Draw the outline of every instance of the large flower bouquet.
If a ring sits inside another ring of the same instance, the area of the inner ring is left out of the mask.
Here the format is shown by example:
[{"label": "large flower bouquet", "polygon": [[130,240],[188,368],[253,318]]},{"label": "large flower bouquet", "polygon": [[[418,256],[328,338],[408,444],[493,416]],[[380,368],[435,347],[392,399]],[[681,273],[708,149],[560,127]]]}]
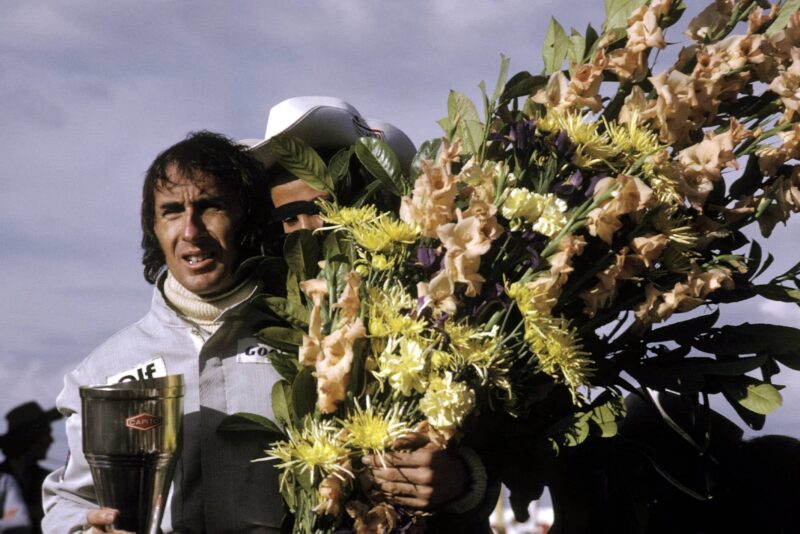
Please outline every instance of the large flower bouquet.
[{"label": "large flower bouquet", "polygon": [[[771,383],[781,364],[800,370],[800,330],[762,323],[715,327],[720,305],[756,297],[800,303],[800,265],[764,283],[755,280],[772,261],[745,230],[757,226],[764,237],[800,207],[800,126],[800,14],[795,0],[766,8],[751,0],[717,0],[687,25],[692,44],[674,54],[675,63],[662,72],[651,73],[653,50],[668,48],[663,31],[681,19],[684,2],[606,0],[607,18],[601,30],[568,33],[553,19],[546,36],[543,74],[518,73],[506,81],[508,62],[504,57],[496,89],[490,96],[482,83],[484,119],[465,95],[450,93],[443,139],[423,143],[407,176],[389,147],[377,138],[363,138],[325,164],[313,150],[291,137],[276,141],[274,152],[283,166],[332,198],[320,205],[325,225],[321,231],[290,234],[285,243],[286,289],[259,301],[288,322],[259,333],[263,340],[280,349],[270,356],[284,378],[273,390],[274,423],[249,415],[229,420],[228,429],[266,428],[280,435],[265,451],[282,471],[281,488],[299,533],[340,528],[351,516],[357,531],[392,530],[406,512],[368,499],[356,475],[363,454],[384,454],[398,436],[416,429],[447,445],[471,437],[477,421],[501,421],[524,454],[527,436],[537,434],[556,448],[579,445],[589,434],[611,436],[624,413],[623,394],[666,390],[695,396],[707,406],[709,394],[722,394],[752,428],[761,428],[765,415],[781,404],[780,387]],[[352,159],[373,176],[373,183],[346,205],[336,199],[336,182],[347,179]],[[535,494],[523,486],[532,473],[510,473],[498,475],[519,495],[514,503],[521,512]],[[700,308],[706,312],[678,323],[673,315]]]}]

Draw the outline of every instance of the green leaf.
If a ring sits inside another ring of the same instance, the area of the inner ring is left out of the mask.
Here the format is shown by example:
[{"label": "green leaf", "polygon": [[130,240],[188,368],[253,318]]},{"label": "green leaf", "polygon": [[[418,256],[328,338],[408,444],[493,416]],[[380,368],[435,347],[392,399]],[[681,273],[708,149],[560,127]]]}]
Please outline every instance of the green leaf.
[{"label": "green leaf", "polygon": [[766,31],[766,36],[771,37],[780,31],[786,28],[787,25],[791,16],[800,9],[800,0],[789,0],[782,4],[779,14]]},{"label": "green leaf", "polygon": [[579,445],[588,437],[590,430],[589,421],[591,417],[591,412],[576,414],[576,418],[573,424],[567,429],[562,437],[561,444],[568,447],[573,447]]},{"label": "green leaf", "polygon": [[281,377],[291,382],[295,379],[300,369],[300,364],[296,355],[289,353],[284,353],[276,351],[272,351],[267,355],[272,365]]},{"label": "green leaf", "polygon": [[603,26],[604,31],[620,28],[626,28],[628,18],[636,9],[645,4],[647,0],[605,0],[606,19]]},{"label": "green leaf", "polygon": [[729,189],[729,196],[735,199],[755,193],[761,186],[763,178],[758,163],[758,156],[752,155],[748,157],[745,168],[740,177],[733,182]]},{"label": "green leaf", "polygon": [[365,384],[365,365],[367,354],[365,348],[366,342],[363,339],[355,341],[354,346],[354,356],[351,371],[351,376],[348,390],[354,397],[358,397],[364,388]]},{"label": "green leaf", "polygon": [[563,27],[557,22],[555,18],[551,18],[550,24],[547,29],[542,52],[543,56],[545,73],[550,74],[560,70],[568,51],[570,45],[570,41]]},{"label": "green leaf", "polygon": [[618,421],[624,418],[626,411],[621,399],[613,399],[608,402],[594,408],[590,413],[590,420],[599,428],[601,437],[612,437],[616,435],[618,430],[617,420]]},{"label": "green leaf", "polygon": [[467,96],[459,92],[451,90],[448,97],[448,117],[451,124],[456,126],[463,120],[470,120],[480,122],[479,116],[476,107]]},{"label": "green leaf", "polygon": [[423,142],[413,159],[411,166],[411,176],[415,178],[422,173],[422,161],[435,161],[441,148],[442,144],[441,138],[431,139]]},{"label": "green leaf", "polygon": [[525,70],[514,75],[508,82],[500,99],[500,104],[505,103],[515,98],[531,95],[540,88],[546,86],[549,77],[540,75],[534,76]]},{"label": "green leaf", "polygon": [[294,419],[290,411],[291,385],[286,380],[279,380],[273,387],[271,393],[271,400],[273,413],[277,422],[285,428],[292,428]]},{"label": "green leaf", "polygon": [[291,272],[297,276],[299,281],[310,279],[315,277],[319,269],[318,264],[320,257],[319,250],[320,246],[319,241],[312,234],[309,230],[298,230],[287,235],[284,244],[284,256]]},{"label": "green leaf", "polygon": [[330,232],[325,238],[323,242],[323,256],[326,258],[330,258],[336,256],[344,256],[349,257],[349,248],[347,239],[341,232]]},{"label": "green leaf", "polygon": [[775,301],[791,303],[800,303],[800,290],[770,284],[754,286],[753,288],[757,294],[768,299]]},{"label": "green leaf", "polygon": [[218,432],[256,432],[272,434],[282,437],[284,434],[280,427],[275,423],[266,417],[252,413],[239,412],[225,417],[218,427]]},{"label": "green leaf", "polygon": [[462,153],[473,154],[477,154],[478,153],[483,142],[483,126],[480,122],[472,120],[464,120],[459,123],[457,132],[463,143],[462,148]]},{"label": "green leaf", "polygon": [[343,178],[349,171],[349,166],[350,158],[353,152],[352,148],[348,147],[340,150],[334,154],[329,161],[328,166],[329,171],[334,182],[335,183]]},{"label": "green leaf", "polygon": [[588,24],[585,34],[585,44],[584,57],[588,58],[592,57],[595,50],[595,46],[599,41],[599,35],[598,33],[591,24]]},{"label": "green leaf", "polygon": [[772,356],[800,351],[800,330],[791,327],[768,324],[755,324],[745,323],[740,325],[728,325],[713,330],[699,339],[692,342],[693,346],[705,352],[717,354],[767,354]]},{"label": "green leaf", "polygon": [[763,414],[758,414],[742,406],[738,401],[746,397],[748,386],[762,383],[748,375],[741,377],[736,377],[732,380],[722,384],[722,393],[731,406],[747,425],[751,429],[758,430],[762,429],[766,419]]},{"label": "green leaf", "polygon": [[313,369],[309,367],[303,367],[296,377],[292,385],[291,396],[292,394],[292,403],[296,416],[300,419],[309,414],[313,413],[315,408],[317,399],[316,382]]},{"label": "green leaf", "polygon": [[446,137],[451,139],[455,133],[454,126],[451,121],[449,117],[445,117],[437,121],[437,122],[443,130]]},{"label": "green leaf", "polygon": [[758,414],[767,415],[782,405],[782,397],[779,391],[771,384],[752,384],[747,386],[747,396],[737,401],[743,406],[749,410]]},{"label": "green leaf", "polygon": [[270,150],[280,165],[293,175],[301,179],[316,190],[333,195],[334,191],[331,178],[323,161],[316,151],[301,139],[285,135],[281,135],[273,138],[270,144]]},{"label": "green leaf", "polygon": [[292,325],[305,330],[308,328],[309,312],[307,308],[303,306],[281,297],[268,296],[262,300],[272,312]]},{"label": "green leaf", "polygon": [[708,331],[715,324],[719,317],[719,309],[709,314],[705,314],[689,320],[673,323],[663,327],[649,331],[644,336],[645,341],[649,343],[654,342],[681,341],[689,339],[697,335]]},{"label": "green leaf", "polygon": [[574,64],[583,64],[586,47],[586,39],[578,32],[573,28],[569,40],[568,57]]},{"label": "green leaf", "polygon": [[389,145],[381,139],[370,137],[361,137],[355,142],[355,154],[364,167],[390,191],[394,194],[399,196],[405,193],[400,161]]},{"label": "green leaf", "polygon": [[290,352],[296,352],[302,343],[303,332],[285,327],[271,326],[260,330],[256,335],[261,341],[273,347]]},{"label": "green leaf", "polygon": [[740,358],[728,361],[722,361],[709,358],[698,357],[688,358],[678,363],[665,367],[661,372],[668,373],[674,373],[679,376],[684,374],[689,375],[694,375],[699,374],[706,375],[729,376],[740,376],[759,368],[767,361],[767,355],[759,355],[757,356]]},{"label": "green leaf", "polygon": [[302,304],[303,302],[301,295],[301,289],[300,291],[298,276],[292,272],[288,272],[286,278],[286,293],[287,299],[298,304]]},{"label": "green leaf", "polygon": [[290,473],[287,476],[287,480],[291,480],[291,482],[284,484],[280,484],[280,492],[283,499],[290,511],[294,512],[296,508],[297,502],[297,498],[295,492],[295,485]]},{"label": "green leaf", "polygon": [[455,127],[456,133],[462,140],[462,149],[463,153],[474,154],[478,152],[483,140],[483,126],[479,119],[477,109],[470,99],[464,94],[454,91],[450,91],[448,99],[448,116],[451,124]]},{"label": "green leaf", "polygon": [[510,59],[505,56],[506,55],[501,54],[501,63],[500,70],[494,91],[491,98],[492,101],[497,101],[503,93],[503,90],[505,86],[508,70],[510,63]]}]

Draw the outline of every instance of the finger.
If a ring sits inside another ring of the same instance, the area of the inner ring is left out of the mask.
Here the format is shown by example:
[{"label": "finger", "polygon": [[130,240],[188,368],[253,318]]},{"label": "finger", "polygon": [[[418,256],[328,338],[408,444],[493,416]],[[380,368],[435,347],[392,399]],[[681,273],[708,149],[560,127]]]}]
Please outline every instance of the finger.
[{"label": "finger", "polygon": [[412,484],[421,484],[430,485],[433,481],[433,472],[427,468],[404,468],[400,469],[392,468],[375,468],[372,472],[373,479],[377,481],[390,482],[404,482]]},{"label": "finger", "polygon": [[409,452],[395,452],[385,453],[382,457],[378,455],[367,455],[363,459],[364,464],[374,468],[407,467],[413,467],[426,466],[430,465],[433,460],[433,450],[425,447]]},{"label": "finger", "polygon": [[[94,527],[100,527],[111,526],[116,519],[119,513],[117,510],[107,508],[103,508],[98,510],[93,510],[87,513],[87,522]],[[99,532],[105,532],[102,528]]]},{"label": "finger", "polygon": [[376,481],[375,487],[385,494],[390,500],[398,497],[417,498],[422,499],[429,502],[433,494],[433,488],[429,486],[400,482],[396,482]]},{"label": "finger", "polygon": [[422,447],[431,442],[427,435],[416,432],[410,432],[395,439],[392,444],[392,448],[397,449],[414,449]]}]

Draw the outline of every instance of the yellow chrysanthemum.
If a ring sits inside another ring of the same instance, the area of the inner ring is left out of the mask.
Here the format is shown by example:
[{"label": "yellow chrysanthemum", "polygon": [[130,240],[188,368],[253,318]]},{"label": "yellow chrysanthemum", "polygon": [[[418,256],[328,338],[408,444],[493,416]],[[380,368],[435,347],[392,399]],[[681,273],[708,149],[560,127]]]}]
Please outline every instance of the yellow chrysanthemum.
[{"label": "yellow chrysanthemum", "polygon": [[440,371],[446,369],[455,369],[455,358],[452,353],[442,350],[435,349],[430,351],[429,358],[431,369],[433,371]]},{"label": "yellow chrysanthemum", "polygon": [[[380,215],[371,220],[349,228],[352,238],[361,249],[373,254],[388,253],[393,251],[402,252],[396,247],[414,242],[420,235],[418,229],[402,221],[392,219],[385,215]],[[380,266],[374,266],[380,270],[386,270],[395,264],[400,259],[395,253],[383,259]]]},{"label": "yellow chrysanthemum", "polygon": [[290,473],[297,475],[310,472],[313,483],[320,470],[324,474],[331,474],[343,480],[347,477],[352,479],[353,475],[344,465],[350,454],[338,438],[340,430],[330,422],[314,420],[307,417],[301,429],[288,429],[289,440],[277,442],[266,452],[269,456],[255,461],[276,460],[280,462],[276,466],[283,470],[280,486],[284,486]]},{"label": "yellow chrysanthemum", "polygon": [[541,200],[540,215],[532,226],[533,230],[549,237],[553,237],[561,231],[566,225],[568,221],[566,214],[567,208],[566,202],[551,194],[543,196]]},{"label": "yellow chrysanthemum", "polygon": [[698,239],[698,232],[691,227],[686,216],[669,209],[661,209],[651,214],[651,223],[653,228],[669,238],[670,243],[662,255],[662,263],[665,270],[675,273],[688,273],[691,269],[691,260],[699,256],[696,250]]},{"label": "yellow chrysanthemum", "polygon": [[404,221],[392,219],[388,217],[380,217],[373,224],[388,236],[393,242],[398,243],[410,244],[415,242],[421,236],[418,228],[408,224]]},{"label": "yellow chrysanthemum", "polygon": [[601,162],[605,162],[618,154],[617,148],[611,144],[608,136],[597,132],[598,125],[597,121],[587,122],[584,115],[577,112],[550,110],[545,117],[537,122],[537,128],[545,132],[555,132],[561,130],[565,130],[572,143],[576,145],[575,164],[581,167],[591,167]]},{"label": "yellow chrysanthemum", "polygon": [[381,337],[408,335],[415,336],[421,334],[425,327],[425,323],[410,314],[416,308],[416,304],[411,296],[399,285],[392,285],[385,289],[370,288],[369,293],[370,298],[369,315],[369,327],[370,335]]},{"label": "yellow chrysanthemum", "polygon": [[391,237],[376,226],[369,224],[363,224],[351,229],[351,234],[355,242],[362,248],[374,253],[386,252],[390,250],[393,244]]},{"label": "yellow chrysanthemum", "polygon": [[496,330],[484,331],[473,328],[464,323],[455,323],[448,320],[445,324],[445,331],[449,339],[454,353],[458,359],[468,365],[473,365],[485,369],[492,363],[498,350],[498,341]]},{"label": "yellow chrysanthemum", "polygon": [[441,376],[434,376],[419,404],[420,409],[433,427],[440,429],[453,429],[462,425],[466,417],[471,411],[475,404],[475,393],[466,384],[454,380],[452,373],[446,372]]},{"label": "yellow chrysanthemum", "polygon": [[658,139],[658,134],[652,131],[644,125],[638,123],[637,114],[634,114],[630,121],[626,124],[618,124],[614,122],[604,122],[611,144],[616,147],[617,152],[632,162],[642,155],[649,155],[663,148]]},{"label": "yellow chrysanthemum", "polygon": [[347,446],[361,451],[366,454],[371,453],[380,454],[390,447],[394,440],[402,435],[411,431],[411,427],[403,420],[403,411],[398,403],[387,410],[382,410],[371,405],[370,397],[366,397],[366,408],[362,409],[358,403],[355,404],[354,411],[341,423],[347,434],[346,442]]},{"label": "yellow chrysanthemum", "polygon": [[593,374],[592,361],[586,357],[590,354],[583,351],[576,331],[566,319],[553,317],[535,310],[530,310],[524,314],[525,333],[524,337],[539,361],[542,371],[559,381],[563,381],[569,389],[575,403],[579,403],[582,398],[578,388],[591,386],[589,380]]},{"label": "yellow chrysanthemum", "polygon": [[[483,384],[487,384],[496,391],[501,390],[508,399],[513,395],[510,379],[510,353],[499,344],[498,327],[489,330],[475,329],[464,323],[456,323],[449,321],[444,326],[447,337],[450,341],[451,354],[447,366],[451,371],[458,372],[468,368],[472,369],[478,376]],[[433,369],[442,368],[431,365]]]},{"label": "yellow chrysanthemum", "polygon": [[501,214],[511,221],[511,229],[518,229],[523,221],[532,225],[532,229],[549,237],[556,235],[567,224],[567,204],[562,200],[551,194],[544,195],[531,192],[524,188],[514,188],[509,190],[508,194],[501,207]]},{"label": "yellow chrysanthemum", "polygon": [[359,208],[349,207],[341,207],[336,204],[324,201],[316,201],[319,203],[321,210],[320,216],[326,224],[336,227],[342,227],[353,228],[369,222],[373,220],[377,217],[377,209],[371,205],[364,206]]},{"label": "yellow chrysanthemum", "polygon": [[403,337],[398,340],[394,339],[389,340],[386,348],[378,358],[379,369],[374,375],[379,378],[387,379],[391,388],[405,396],[409,396],[414,392],[423,392],[427,384],[425,371],[428,348],[419,340]]},{"label": "yellow chrysanthemum", "polygon": [[524,314],[536,311],[549,310],[555,305],[555,300],[549,295],[547,286],[539,284],[529,284],[516,282],[506,287],[506,294],[515,301],[520,311]]}]

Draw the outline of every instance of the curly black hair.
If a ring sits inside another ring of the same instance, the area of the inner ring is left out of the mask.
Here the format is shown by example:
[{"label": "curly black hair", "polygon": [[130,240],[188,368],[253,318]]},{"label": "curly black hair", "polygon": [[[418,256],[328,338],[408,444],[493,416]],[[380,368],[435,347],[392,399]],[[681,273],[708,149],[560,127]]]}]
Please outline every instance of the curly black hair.
[{"label": "curly black hair", "polygon": [[167,171],[173,165],[181,175],[191,180],[199,179],[199,173],[214,177],[217,186],[240,204],[242,215],[236,228],[240,262],[248,258],[260,255],[269,233],[269,217],[271,206],[263,166],[247,152],[247,148],[237,144],[223,135],[206,131],[188,133],[186,139],[168,148],[159,154],[147,170],[143,186],[143,197],[141,209],[141,217],[144,278],[154,285],[165,265],[165,256],[160,246],[154,229],[155,217],[155,190],[170,183]]}]

